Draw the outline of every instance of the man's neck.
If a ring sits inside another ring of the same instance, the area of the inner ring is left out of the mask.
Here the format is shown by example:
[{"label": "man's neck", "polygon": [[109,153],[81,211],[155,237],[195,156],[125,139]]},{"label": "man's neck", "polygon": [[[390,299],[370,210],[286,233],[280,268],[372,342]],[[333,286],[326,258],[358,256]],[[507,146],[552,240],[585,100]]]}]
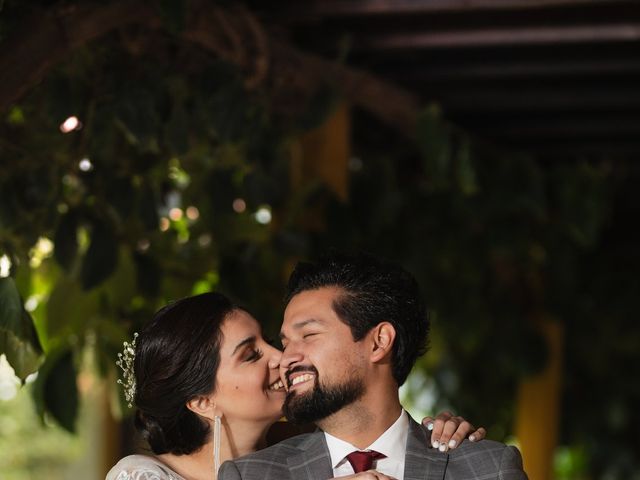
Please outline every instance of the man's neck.
[{"label": "man's neck", "polygon": [[393,395],[382,395],[378,396],[372,393],[366,395],[362,398],[332,415],[317,422],[317,426],[325,432],[351,444],[360,449],[365,449],[384,433],[399,418],[402,409],[396,389]]}]

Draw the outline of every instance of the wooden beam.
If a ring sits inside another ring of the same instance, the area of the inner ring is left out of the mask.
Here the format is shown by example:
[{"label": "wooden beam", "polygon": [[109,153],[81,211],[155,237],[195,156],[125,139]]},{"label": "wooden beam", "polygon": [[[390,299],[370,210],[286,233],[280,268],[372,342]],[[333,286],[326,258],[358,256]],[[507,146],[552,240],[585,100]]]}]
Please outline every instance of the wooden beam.
[{"label": "wooden beam", "polygon": [[398,50],[476,48],[499,46],[521,46],[600,43],[607,42],[634,42],[640,40],[640,23],[621,23],[619,24],[597,24],[554,26],[544,26],[509,28],[493,28],[470,30],[426,31],[407,33],[380,34],[356,37],[354,43],[354,49],[361,50]]},{"label": "wooden beam", "polygon": [[410,72],[395,71],[389,75],[395,79],[413,82],[424,81],[440,81],[466,79],[498,79],[556,77],[573,77],[640,74],[640,60],[633,58],[612,60],[603,58],[590,60],[542,61],[524,61],[509,63],[471,63],[448,66],[434,65],[418,68],[413,64]]},{"label": "wooden beam", "polygon": [[305,2],[303,6],[293,7],[294,12],[296,8],[307,17],[320,16],[362,16],[408,14],[414,14],[460,12],[478,10],[517,10],[574,7],[597,5],[609,5],[613,3],[609,0],[321,0],[311,3]]},{"label": "wooden beam", "polygon": [[611,136],[620,137],[638,138],[640,144],[640,121],[636,119],[630,119],[623,117],[617,117],[608,116],[603,118],[596,115],[570,118],[563,116],[556,117],[552,116],[536,122],[520,122],[516,119],[508,119],[508,124],[492,124],[487,122],[469,123],[465,124],[469,130],[494,137],[512,137],[518,139],[540,139],[552,137],[557,138],[564,138],[569,137],[578,139],[587,138],[591,139]]},{"label": "wooden beam", "polygon": [[573,159],[585,157],[614,158],[628,158],[640,165],[640,140],[629,140],[623,141],[619,139],[614,139],[594,140],[587,138],[582,139],[567,140],[565,139],[560,140],[528,141],[519,142],[513,141],[504,143],[512,148],[532,153],[542,158],[567,159]]},{"label": "wooden beam", "polygon": [[496,114],[500,112],[533,112],[566,111],[581,112],[614,111],[628,112],[640,109],[640,90],[631,88],[619,89],[611,89],[604,87],[600,89],[586,89],[577,87],[573,89],[531,88],[522,88],[473,90],[474,88],[450,90],[435,94],[433,99],[442,105],[443,109],[447,115],[460,118],[468,114],[483,112],[490,114]]}]

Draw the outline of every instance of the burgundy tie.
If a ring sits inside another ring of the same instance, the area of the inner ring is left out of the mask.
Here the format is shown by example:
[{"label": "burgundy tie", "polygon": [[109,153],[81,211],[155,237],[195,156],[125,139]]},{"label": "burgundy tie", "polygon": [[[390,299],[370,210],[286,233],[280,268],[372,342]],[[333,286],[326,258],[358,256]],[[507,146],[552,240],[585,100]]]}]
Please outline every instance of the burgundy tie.
[{"label": "burgundy tie", "polygon": [[375,460],[387,457],[383,454],[375,451],[355,451],[346,456],[346,458],[353,467],[354,473],[358,473],[366,471],[371,469]]}]

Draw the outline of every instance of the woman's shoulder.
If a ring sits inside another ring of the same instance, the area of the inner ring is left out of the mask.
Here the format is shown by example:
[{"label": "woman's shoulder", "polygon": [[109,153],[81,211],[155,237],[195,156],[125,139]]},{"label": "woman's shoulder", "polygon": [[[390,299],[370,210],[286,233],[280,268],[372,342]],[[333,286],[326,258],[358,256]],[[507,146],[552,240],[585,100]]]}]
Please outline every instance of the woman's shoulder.
[{"label": "woman's shoulder", "polygon": [[183,478],[157,459],[153,457],[145,455],[131,455],[121,459],[108,473],[105,480],[183,480]]}]

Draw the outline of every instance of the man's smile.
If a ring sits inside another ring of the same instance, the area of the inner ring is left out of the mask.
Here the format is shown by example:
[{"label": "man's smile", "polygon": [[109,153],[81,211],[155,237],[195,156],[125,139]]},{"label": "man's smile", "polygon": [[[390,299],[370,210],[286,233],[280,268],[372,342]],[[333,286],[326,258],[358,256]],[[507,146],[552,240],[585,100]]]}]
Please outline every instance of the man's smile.
[{"label": "man's smile", "polygon": [[308,367],[303,367],[299,366],[294,368],[286,374],[287,385],[289,389],[308,382],[312,380],[317,376],[317,372],[312,369]]}]

